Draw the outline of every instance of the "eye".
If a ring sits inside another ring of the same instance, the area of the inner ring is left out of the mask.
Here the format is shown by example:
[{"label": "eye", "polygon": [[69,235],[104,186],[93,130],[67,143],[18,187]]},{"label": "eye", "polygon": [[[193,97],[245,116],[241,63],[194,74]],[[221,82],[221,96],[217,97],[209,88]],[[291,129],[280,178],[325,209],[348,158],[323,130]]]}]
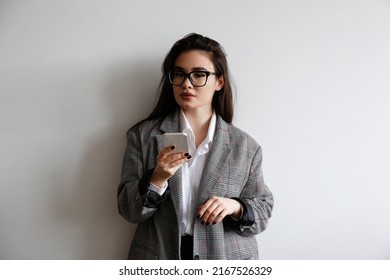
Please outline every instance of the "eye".
[{"label": "eye", "polygon": [[173,71],[173,77],[177,78],[181,78],[184,77],[185,74],[183,72],[179,71]]},{"label": "eye", "polygon": [[201,71],[197,72],[193,72],[194,79],[195,78],[203,78],[207,76],[206,72],[202,72]]}]

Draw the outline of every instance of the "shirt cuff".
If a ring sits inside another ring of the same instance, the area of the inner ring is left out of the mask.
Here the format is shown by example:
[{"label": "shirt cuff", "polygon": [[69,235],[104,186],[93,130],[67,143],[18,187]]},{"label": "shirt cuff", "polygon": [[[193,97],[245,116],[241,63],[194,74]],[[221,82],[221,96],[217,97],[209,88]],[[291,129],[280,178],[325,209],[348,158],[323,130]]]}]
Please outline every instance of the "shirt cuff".
[{"label": "shirt cuff", "polygon": [[238,222],[243,226],[251,226],[254,224],[255,220],[254,210],[250,204],[239,198],[233,198],[235,197],[231,198],[234,199],[240,203],[243,210],[241,219]]},{"label": "shirt cuff", "polygon": [[157,193],[161,196],[164,194],[167,189],[168,185],[167,181],[164,186],[160,188],[155,185],[154,184],[150,182],[149,186],[149,190],[153,191]]}]

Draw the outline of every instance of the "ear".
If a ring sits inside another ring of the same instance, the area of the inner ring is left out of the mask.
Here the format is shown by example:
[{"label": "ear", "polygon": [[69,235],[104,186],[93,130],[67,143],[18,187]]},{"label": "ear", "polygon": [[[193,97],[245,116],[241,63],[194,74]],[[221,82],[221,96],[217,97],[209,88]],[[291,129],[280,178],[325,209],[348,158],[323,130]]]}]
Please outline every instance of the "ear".
[{"label": "ear", "polygon": [[217,79],[215,89],[217,91],[221,90],[224,85],[224,76],[222,75]]}]

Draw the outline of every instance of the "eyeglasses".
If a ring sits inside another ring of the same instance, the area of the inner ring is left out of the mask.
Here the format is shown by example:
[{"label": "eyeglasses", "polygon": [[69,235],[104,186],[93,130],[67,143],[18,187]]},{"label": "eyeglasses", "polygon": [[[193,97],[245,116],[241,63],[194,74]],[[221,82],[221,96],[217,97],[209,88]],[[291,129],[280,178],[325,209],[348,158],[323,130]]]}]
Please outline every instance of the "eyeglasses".
[{"label": "eyeglasses", "polygon": [[175,86],[181,86],[184,82],[187,77],[188,77],[192,85],[196,87],[202,87],[206,85],[209,76],[212,75],[216,75],[216,73],[208,71],[201,71],[199,70],[193,71],[187,74],[184,72],[180,70],[173,70],[168,73],[170,83]]}]

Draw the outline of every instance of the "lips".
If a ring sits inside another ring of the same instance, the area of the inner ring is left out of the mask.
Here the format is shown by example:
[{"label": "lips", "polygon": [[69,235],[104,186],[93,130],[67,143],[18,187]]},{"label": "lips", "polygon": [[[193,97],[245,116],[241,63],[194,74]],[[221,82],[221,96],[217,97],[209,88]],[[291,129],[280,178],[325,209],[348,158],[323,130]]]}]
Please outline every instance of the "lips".
[{"label": "lips", "polygon": [[196,97],[195,96],[195,95],[191,93],[188,92],[184,92],[180,94],[180,96],[182,99],[183,100],[191,100]]},{"label": "lips", "polygon": [[187,92],[184,92],[179,95],[182,97],[195,97],[195,95],[191,93]]}]

